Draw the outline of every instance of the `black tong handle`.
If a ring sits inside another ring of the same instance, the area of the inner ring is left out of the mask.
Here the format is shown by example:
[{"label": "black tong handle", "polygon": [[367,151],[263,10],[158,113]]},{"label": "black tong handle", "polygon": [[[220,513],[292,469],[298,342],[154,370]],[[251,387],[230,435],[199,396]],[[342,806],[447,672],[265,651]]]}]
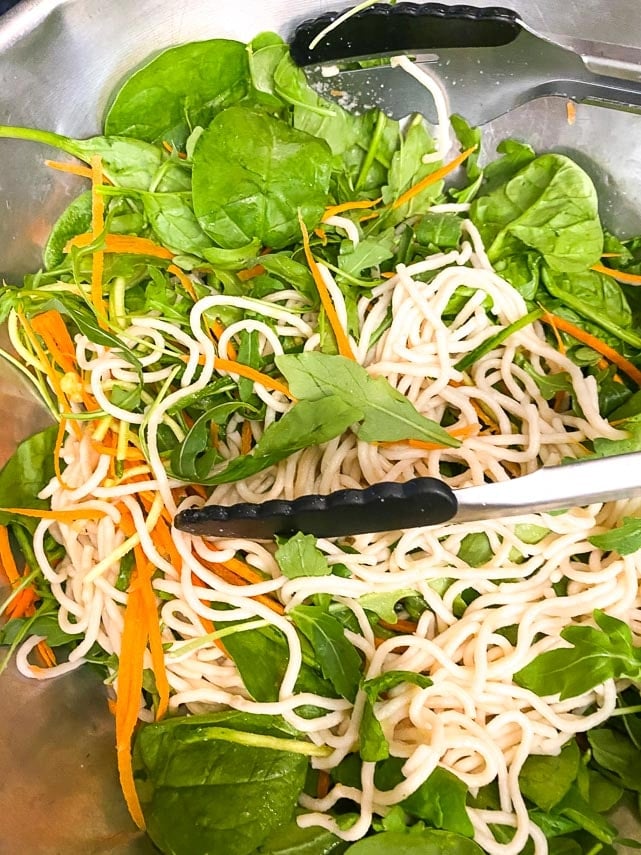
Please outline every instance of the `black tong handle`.
[{"label": "black tong handle", "polygon": [[500,7],[477,8],[465,5],[452,6],[430,3],[401,3],[397,5],[377,4],[348,19],[326,35],[315,48],[310,50],[309,45],[318,34],[337,18],[339,13],[328,13],[316,19],[304,22],[295,31],[290,43],[291,56],[301,66],[387,53],[419,52],[449,48],[495,47],[507,44],[514,40],[521,30],[520,19],[514,11]]},{"label": "black tong handle", "polygon": [[177,514],[174,521],[176,528],[196,535],[218,537],[245,537],[253,539],[270,539],[277,535],[290,535],[299,531],[321,537],[336,537],[381,531],[391,531],[446,522],[456,514],[458,505],[454,492],[447,484],[435,478],[417,478],[404,483],[384,482],[362,490],[357,489],[338,491],[325,496],[309,495],[292,501],[274,500],[258,504],[241,503],[230,506],[210,505],[200,508],[186,509]]}]

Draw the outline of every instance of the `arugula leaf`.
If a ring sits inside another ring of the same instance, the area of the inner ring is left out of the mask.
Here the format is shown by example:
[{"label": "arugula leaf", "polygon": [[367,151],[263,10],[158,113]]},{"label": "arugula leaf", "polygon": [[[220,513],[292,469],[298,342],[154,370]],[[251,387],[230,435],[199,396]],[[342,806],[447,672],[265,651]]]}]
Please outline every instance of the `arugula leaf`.
[{"label": "arugula leaf", "polygon": [[324,141],[291,127],[283,121],[248,107],[234,106],[218,114],[199,139],[193,155],[193,203],[195,213],[203,229],[221,246],[231,248],[242,246],[257,238],[267,247],[279,249],[297,240],[300,234],[299,211],[308,229],[315,228],[327,203],[332,158],[330,150]]},{"label": "arugula leaf", "polygon": [[598,202],[595,189],[588,175],[576,164],[567,157],[557,154],[544,154],[533,160],[505,183],[492,192],[478,197],[472,205],[471,218],[478,227],[488,250],[488,256],[492,262],[524,245],[538,250],[552,269],[567,272],[582,272],[600,259],[603,247],[603,235],[598,213]]},{"label": "arugula leaf", "polygon": [[599,535],[593,535],[587,539],[594,546],[605,551],[615,551],[622,555],[632,554],[641,548],[641,519],[630,517],[624,517],[623,522],[614,529]]},{"label": "arugula leaf", "polygon": [[434,246],[444,249],[458,247],[462,233],[462,219],[455,213],[434,213],[428,212],[419,221],[415,229],[416,241],[424,246]]},{"label": "arugula leaf", "polygon": [[315,287],[312,275],[308,267],[293,259],[289,253],[284,252],[270,253],[261,257],[261,264],[268,272],[277,277],[306,296],[314,307],[318,306],[319,300],[318,292]]},{"label": "arugula leaf", "polygon": [[330,681],[339,694],[353,702],[356,696],[360,680],[362,663],[358,652],[345,636],[344,630],[339,621],[317,606],[301,606],[292,609],[288,614],[296,626],[310,643],[314,649],[318,664],[325,678]]},{"label": "arugula leaf", "polygon": [[468,838],[450,832],[430,829],[423,829],[409,832],[391,831],[384,832],[362,839],[348,848],[345,855],[483,855],[483,851],[480,846]]},{"label": "arugula leaf", "polygon": [[391,249],[395,239],[392,229],[384,234],[361,240],[355,249],[350,241],[342,241],[338,262],[339,269],[349,276],[360,277],[364,270],[368,270],[395,256]]},{"label": "arugula leaf", "polygon": [[211,485],[231,482],[248,477],[276,463],[295,452],[307,447],[322,444],[341,434],[351,425],[362,417],[362,412],[335,395],[331,395],[321,400],[311,401],[301,401],[295,405],[276,422],[270,425],[249,454],[231,460],[223,469],[212,476],[199,479],[199,483]]},{"label": "arugula leaf", "polygon": [[562,631],[561,638],[574,646],[544,652],[513,676],[516,683],[541,695],[560,695],[561,700],[580,695],[606,680],[614,678],[641,679],[641,649],[633,646],[631,629],[626,623],[608,615],[600,610],[595,610],[594,619],[598,627],[572,625]]},{"label": "arugula leaf", "polygon": [[[0,471],[0,506],[5,507],[30,508],[47,508],[50,502],[37,498],[38,494],[54,476],[54,457],[53,453],[57,434],[57,426],[51,426],[21,442],[11,457]],[[5,525],[15,523],[33,532],[38,524],[39,520],[14,514],[0,513],[0,524]]]},{"label": "arugula leaf", "polygon": [[277,367],[287,379],[292,393],[300,400],[314,401],[332,395],[360,409],[362,423],[357,431],[360,438],[367,442],[380,441],[394,441],[412,438],[437,442],[452,448],[461,444],[435,422],[422,416],[405,396],[398,392],[382,377],[373,378],[357,363],[344,357],[309,351],[305,353],[276,356]]},{"label": "arugula leaf", "polygon": [[581,758],[577,743],[572,739],[557,756],[530,755],[526,760],[519,775],[519,787],[524,796],[542,809],[549,812],[563,799],[576,779],[578,774]]},{"label": "arugula leaf", "polygon": [[299,532],[280,545],[274,554],[282,574],[291,579],[299,577],[312,576],[323,576],[332,574],[326,556],[316,547],[316,538],[312,535],[307,535]]},{"label": "arugula leaf", "polygon": [[181,148],[194,125],[207,126],[217,111],[241,100],[247,94],[249,79],[246,46],[241,42],[222,39],[215,39],[176,46],[165,50],[129,77],[116,94],[105,118],[105,133],[112,135],[128,136],[151,142],[167,141]]},{"label": "arugula leaf", "polygon": [[224,424],[233,413],[246,405],[241,400],[231,402],[219,403],[204,412],[193,424],[180,444],[176,446],[171,459],[171,472],[177,477],[187,481],[197,481],[208,476],[214,463],[219,457],[218,453],[211,443],[211,424],[219,425]]},{"label": "arugula leaf", "polygon": [[[434,151],[434,142],[426,128],[422,116],[416,116],[410,124],[397,152],[393,155],[388,175],[388,184],[382,188],[383,201],[385,205],[392,203],[404,192],[437,169],[441,165],[437,162],[424,164],[422,159],[424,154]],[[415,214],[421,213],[441,195],[444,181],[440,180],[429,186],[398,207],[387,211],[384,222],[397,224]]]},{"label": "arugula leaf", "polygon": [[413,684],[425,689],[432,685],[432,680],[424,675],[408,671],[396,670],[391,670],[376,677],[361,683],[361,689],[367,697],[359,730],[360,756],[365,762],[376,762],[389,758],[389,745],[375,713],[374,706],[381,695],[403,683]]},{"label": "arugula leaf", "polygon": [[[232,714],[179,717],[143,726],[137,733],[134,749],[134,776],[149,835],[157,846],[164,852],[217,852],[226,855],[250,855],[277,829],[289,822],[304,784],[308,761],[306,756],[287,750],[287,743],[292,737],[291,729],[274,717],[240,715]],[[243,744],[241,733],[264,735],[267,746],[270,736],[276,748]],[[235,732],[240,739],[231,741]]]}]

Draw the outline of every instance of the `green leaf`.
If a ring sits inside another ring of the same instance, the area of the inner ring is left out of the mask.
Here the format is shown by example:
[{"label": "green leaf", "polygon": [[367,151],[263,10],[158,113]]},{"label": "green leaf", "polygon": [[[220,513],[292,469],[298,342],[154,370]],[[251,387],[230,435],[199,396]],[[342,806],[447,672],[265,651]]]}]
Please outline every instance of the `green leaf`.
[{"label": "green leaf", "polygon": [[521,244],[541,252],[550,267],[556,271],[578,272],[584,271],[599,260],[603,249],[603,234],[598,214],[598,202],[595,189],[588,175],[576,164],[567,157],[557,154],[544,154],[529,163],[505,183],[489,194],[478,197],[471,207],[471,218],[480,229],[491,262],[510,254]]},{"label": "green leaf", "polygon": [[276,549],[275,557],[282,574],[291,579],[299,577],[314,576],[325,576],[331,574],[331,570],[327,561],[327,557],[316,547],[316,538],[312,535],[307,535],[299,532]]},{"label": "green leaf", "polygon": [[292,736],[289,728],[268,716],[224,715],[179,717],[143,726],[137,733],[134,750],[134,777],[150,837],[161,850],[167,852],[215,852],[227,855],[249,855],[265,842],[270,834],[288,823],[304,783],[309,760],[303,755],[283,750],[209,738],[219,728],[273,736],[281,746]]},{"label": "green leaf", "polygon": [[245,245],[234,249],[223,249],[216,247],[211,247],[203,250],[203,254],[208,261],[216,268],[227,270],[241,270],[254,262],[260,251],[261,246],[259,240],[255,239]]},{"label": "green leaf", "polygon": [[609,821],[591,807],[579,793],[574,785],[554,810],[571,820],[598,840],[607,844],[613,843],[617,838],[617,831]]},{"label": "green leaf", "polygon": [[483,357],[507,340],[511,335],[525,327],[530,325],[540,318],[543,313],[542,309],[536,308],[519,319],[500,330],[496,333],[492,335],[463,357],[455,364],[455,370],[464,371],[479,361]]},{"label": "green leaf", "polygon": [[429,829],[424,829],[419,831],[408,832],[383,832],[359,841],[351,846],[346,851],[346,855],[484,855],[483,850],[473,841],[460,835],[449,832]]},{"label": "green leaf", "polygon": [[69,240],[77,235],[89,231],[91,227],[92,211],[92,196],[91,191],[86,191],[71,202],[55,223],[48,238],[43,251],[43,261],[46,270],[51,270],[59,266],[65,258],[64,248]]},{"label": "green leaf", "polygon": [[294,260],[289,253],[283,252],[270,253],[261,257],[261,264],[267,271],[303,294],[309,299],[312,306],[317,306],[319,301],[318,292],[315,287],[312,275],[308,267]]},{"label": "green leaf", "polygon": [[248,244],[255,237],[264,245],[278,249],[300,239],[299,213],[309,230],[317,225],[327,204],[331,165],[331,153],[325,142],[293,128],[279,119],[246,107],[231,107],[219,114],[198,140],[193,157],[193,202],[196,215],[205,232],[223,247],[234,248]]},{"label": "green leaf", "polygon": [[294,820],[283,828],[275,831],[258,849],[256,855],[331,855],[341,855],[349,845],[330,832],[319,827],[300,828]]},{"label": "green leaf", "polygon": [[208,476],[214,463],[219,456],[216,450],[211,443],[211,424],[223,425],[235,411],[245,406],[241,400],[217,404],[205,412],[196,420],[188,431],[183,441],[175,448],[171,458],[171,471],[175,476],[184,480],[196,482]]},{"label": "green leaf", "polygon": [[557,756],[530,755],[526,760],[519,775],[519,787],[524,796],[545,811],[551,811],[566,795],[577,777],[580,761],[580,753],[576,742],[572,739]]},{"label": "green leaf", "polygon": [[435,246],[441,249],[449,249],[459,247],[462,231],[462,219],[455,213],[435,213],[427,212],[416,225],[415,234],[416,241],[424,246]]},{"label": "green leaf", "polygon": [[350,241],[342,241],[338,262],[340,270],[350,276],[360,277],[364,270],[368,271],[394,256],[391,249],[394,239],[393,233],[388,236],[381,235],[361,240],[355,249]]},{"label": "green leaf", "polygon": [[[387,205],[393,202],[403,193],[440,167],[440,163],[436,162],[424,164],[422,159],[425,154],[434,151],[434,143],[424,124],[422,117],[418,117],[413,120],[401,142],[399,150],[393,155],[388,175],[388,183],[382,190],[383,202]],[[434,183],[415,195],[407,202],[394,209],[390,209],[386,214],[386,222],[398,223],[415,214],[420,214],[442,194],[443,180]]]},{"label": "green leaf", "polygon": [[562,631],[561,637],[573,646],[544,652],[513,676],[516,683],[541,695],[560,694],[561,700],[583,694],[608,679],[641,679],[641,649],[634,647],[630,627],[625,623],[597,609],[593,614],[598,627],[571,625]]},{"label": "green leaf", "polygon": [[371,702],[374,703],[379,699],[380,695],[404,683],[414,685],[420,688],[429,688],[433,683],[431,679],[424,675],[410,671],[400,670],[391,670],[383,673],[376,677],[363,681],[361,688],[366,694]]},{"label": "green leaf", "polygon": [[276,463],[297,451],[310,446],[320,445],[341,434],[351,425],[362,417],[361,411],[346,403],[337,396],[329,396],[322,400],[316,401],[301,401],[295,405],[276,422],[270,425],[249,454],[234,459],[220,471],[208,478],[200,479],[199,483],[208,484],[228,483],[242,478],[246,478]]},{"label": "green leaf", "polygon": [[641,767],[641,750],[635,748],[627,736],[611,729],[603,727],[588,731],[588,738],[595,762],[603,769],[612,774],[617,782],[625,788],[641,793],[641,779],[638,774]]},{"label": "green leaf", "polygon": [[267,32],[255,37],[247,47],[252,88],[251,96],[253,100],[271,110],[279,110],[284,106],[283,101],[276,92],[275,85],[275,74],[279,64],[283,58],[289,54],[288,45],[275,33]]},{"label": "green leaf", "polygon": [[[52,426],[30,437],[19,444],[15,452],[0,471],[0,507],[33,508],[49,508],[49,501],[37,498],[38,494],[54,476],[54,450],[57,432],[57,426]],[[33,532],[38,524],[39,520],[19,515],[0,512],[0,525],[15,523]]]},{"label": "green leaf", "polygon": [[319,606],[297,606],[288,613],[296,626],[312,646],[319,666],[325,678],[330,681],[339,694],[351,701],[355,700],[360,680],[362,663],[359,654],[352,644],[347,640],[343,627],[339,621],[325,612]]},{"label": "green leaf", "polygon": [[630,517],[624,517],[622,523],[614,529],[599,535],[593,535],[587,539],[594,546],[605,551],[615,551],[622,555],[627,555],[632,554],[641,548],[641,519]]},{"label": "green leaf", "polygon": [[241,100],[248,90],[249,74],[246,47],[242,42],[220,39],[182,44],[165,50],[129,77],[116,95],[105,118],[105,133],[112,135],[128,136],[151,142],[167,141],[181,148],[194,125],[207,126],[217,111]]},{"label": "green leaf", "polygon": [[536,159],[536,153],[531,146],[515,139],[507,139],[500,142],[496,151],[503,156],[492,161],[485,167],[484,174],[483,190],[484,194],[489,194],[508,181],[522,169]]},{"label": "green leaf", "polygon": [[398,602],[408,597],[416,597],[416,591],[408,588],[390,592],[371,593],[363,595],[358,598],[358,603],[367,611],[372,612],[385,622],[393,624],[397,622],[398,618],[395,607]]},{"label": "green leaf", "polygon": [[159,242],[176,254],[194,255],[204,257],[207,249],[212,246],[212,242],[202,229],[193,211],[191,204],[183,195],[167,193],[165,194],[143,193],[142,198],[145,214]]},{"label": "green leaf", "polygon": [[412,438],[436,442],[451,447],[456,447],[461,444],[435,422],[422,416],[405,396],[394,389],[383,377],[373,378],[357,363],[344,357],[309,351],[305,353],[276,356],[276,364],[288,381],[291,392],[300,400],[318,400],[332,394],[362,411],[362,423],[358,430],[359,437],[365,441],[394,441]]}]

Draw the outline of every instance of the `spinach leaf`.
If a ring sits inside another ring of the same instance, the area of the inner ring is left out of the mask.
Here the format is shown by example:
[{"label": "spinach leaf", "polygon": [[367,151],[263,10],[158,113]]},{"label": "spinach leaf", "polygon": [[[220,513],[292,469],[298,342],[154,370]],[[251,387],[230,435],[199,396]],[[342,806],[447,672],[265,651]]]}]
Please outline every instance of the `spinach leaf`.
[{"label": "spinach leaf", "polygon": [[460,835],[440,830],[423,829],[419,831],[403,832],[383,832],[359,841],[351,846],[346,851],[346,855],[483,855],[483,850],[473,841]]},{"label": "spinach leaf", "polygon": [[485,167],[484,174],[483,190],[484,194],[489,194],[508,181],[523,168],[536,159],[536,153],[531,146],[515,139],[507,139],[500,142],[496,151],[503,156],[494,160]]},{"label": "spinach leaf", "polygon": [[562,749],[559,755],[553,756],[530,755],[523,765],[519,777],[519,787],[523,795],[543,810],[550,811],[566,796],[577,777],[581,760],[580,753],[576,742],[572,740]]},{"label": "spinach leaf", "polygon": [[13,644],[14,640],[28,627],[28,635],[43,636],[49,646],[55,648],[70,644],[78,644],[83,637],[79,634],[74,636],[63,631],[58,622],[57,611],[39,611],[35,618],[12,618],[0,628],[0,646]]},{"label": "spinach leaf", "polygon": [[297,240],[300,234],[299,211],[307,227],[311,229],[319,222],[327,201],[332,159],[330,151],[325,142],[293,128],[283,121],[253,109],[237,106],[220,112],[197,142],[193,157],[193,208],[203,229],[221,246],[231,248],[245,245],[255,238],[271,248],[279,249]]},{"label": "spinach leaf", "polygon": [[276,830],[258,849],[256,855],[331,855],[341,855],[349,845],[330,832],[319,827],[300,828],[294,820],[284,828]]},{"label": "spinach leaf", "polygon": [[191,204],[184,196],[174,193],[143,193],[142,198],[145,214],[158,240],[161,244],[177,254],[203,256],[205,250],[212,246],[212,242],[202,229],[193,211]]},{"label": "spinach leaf", "polygon": [[403,683],[414,684],[421,688],[425,688],[432,685],[432,680],[424,675],[402,670],[391,670],[369,680],[361,682],[361,690],[366,694],[366,699],[359,731],[360,755],[365,762],[376,762],[389,758],[389,746],[375,712],[374,705],[381,695]]},{"label": "spinach leaf", "polygon": [[260,240],[254,239],[245,245],[234,249],[224,249],[212,246],[204,249],[203,254],[208,261],[216,268],[227,270],[240,270],[246,267],[251,263],[255,263],[255,260],[261,249]]},{"label": "spinach leaf", "polygon": [[617,832],[613,825],[604,817],[592,808],[589,804],[580,794],[577,786],[573,785],[561,801],[555,808],[555,812],[560,814],[575,823],[598,840],[604,843],[611,844],[617,839]]},{"label": "spinach leaf", "polygon": [[105,132],[110,135],[119,135],[132,137],[153,143],[165,140],[181,148],[194,125],[207,126],[217,111],[241,100],[247,94],[249,79],[246,46],[240,42],[221,38],[176,46],[165,50],[129,77],[117,93],[105,117]]},{"label": "spinach leaf", "polygon": [[252,90],[251,95],[253,101],[271,110],[280,110],[284,105],[283,100],[276,94],[275,85],[275,74],[280,62],[289,52],[287,44],[275,33],[267,32],[256,36],[247,47]]},{"label": "spinach leaf", "polygon": [[65,258],[64,248],[69,240],[76,235],[89,231],[91,226],[92,212],[92,196],[91,191],[86,191],[73,200],[58,219],[54,225],[43,250],[43,261],[46,270],[51,270],[59,266]]},{"label": "spinach leaf", "polygon": [[398,392],[382,377],[373,378],[357,363],[344,357],[313,352],[283,355],[276,358],[278,368],[288,380],[292,393],[302,400],[317,400],[331,394],[360,409],[362,423],[357,431],[360,438],[367,442],[380,441],[394,441],[413,438],[435,442],[454,448],[461,444],[436,423],[422,416],[405,396]]},{"label": "spinach leaf", "polygon": [[416,591],[408,588],[390,592],[372,593],[363,595],[358,598],[358,603],[367,611],[372,612],[385,622],[393,624],[397,622],[398,618],[395,609],[396,604],[403,599],[416,596]]},{"label": "spinach leaf", "polygon": [[445,249],[459,247],[462,231],[462,219],[455,213],[437,213],[427,212],[416,225],[415,234],[417,242],[424,246],[434,246]]},{"label": "spinach leaf", "polygon": [[622,555],[632,554],[641,548],[641,519],[630,517],[624,517],[622,524],[611,530],[602,534],[589,537],[588,541],[594,546],[605,551],[615,551]]},{"label": "spinach leaf", "polygon": [[[38,494],[54,476],[54,450],[57,432],[57,426],[51,426],[21,442],[11,457],[0,471],[0,507],[33,508],[46,508],[50,505],[48,501],[37,498]],[[39,520],[18,515],[0,512],[0,524],[16,523],[33,532],[37,526]]]},{"label": "spinach leaf", "polygon": [[600,610],[595,610],[594,619],[598,627],[572,625],[562,631],[561,637],[573,646],[544,652],[513,676],[516,683],[541,695],[560,694],[561,700],[582,694],[608,679],[616,678],[641,679],[641,649],[633,646],[631,630],[626,623],[608,615]]},{"label": "spinach leaf", "polygon": [[[249,855],[262,845],[271,833],[289,822],[304,784],[308,763],[307,757],[286,749],[292,734],[286,726],[263,716],[193,716],[170,719],[144,726],[138,731],[134,748],[134,776],[149,835],[157,846],[165,852],[215,852],[221,855]],[[276,747],[257,747],[232,738],[243,733],[261,734]]]},{"label": "spinach leaf", "polygon": [[319,301],[318,291],[315,287],[312,275],[308,267],[293,259],[289,253],[283,252],[270,253],[261,257],[261,264],[268,272],[277,277],[306,296],[314,307],[318,305]]},{"label": "spinach leaf", "polygon": [[362,663],[358,652],[345,636],[344,630],[339,621],[317,606],[297,606],[290,611],[289,615],[296,626],[310,643],[314,649],[318,664],[325,678],[330,681],[339,694],[351,701],[355,700],[360,680]]},{"label": "spinach leaf", "polygon": [[494,264],[495,271],[503,278],[507,280],[527,301],[534,301],[539,290],[543,257],[534,251],[527,252],[500,258]]},{"label": "spinach leaf", "polygon": [[588,737],[594,760],[601,768],[611,774],[622,787],[641,793],[641,782],[638,771],[641,765],[641,750],[633,746],[629,738],[625,735],[609,728],[603,727],[588,731]]},{"label": "spinach leaf", "polygon": [[[618,429],[628,432],[627,438],[616,440],[612,440],[604,438],[596,438],[593,443],[595,453],[599,456],[608,456],[628,453],[641,450],[641,414],[634,417],[629,418],[617,424]],[[615,413],[609,415],[611,422],[616,419]]]},{"label": "spinach leaf", "polygon": [[270,425],[249,454],[231,460],[222,470],[210,477],[199,479],[200,484],[216,484],[227,483],[250,476],[276,463],[295,452],[307,447],[322,444],[339,435],[362,416],[361,411],[350,405],[336,395],[331,395],[321,400],[311,401],[301,401],[295,405],[276,422]]},{"label": "spinach leaf", "polygon": [[[430,824],[436,828],[456,833],[466,837],[472,837],[474,830],[466,810],[467,786],[453,774],[443,767],[437,766],[431,774],[420,786],[417,790],[401,802],[401,807],[411,815]],[[390,758],[376,768],[375,782],[377,787],[383,790],[391,789],[403,781],[402,768],[405,762],[399,758]]]},{"label": "spinach leaf", "polygon": [[545,154],[535,159],[491,193],[478,197],[472,205],[471,218],[478,227],[488,250],[491,262],[510,254],[523,245],[538,250],[552,269],[567,272],[581,272],[599,260],[603,246],[603,234],[598,215],[598,202],[595,189],[588,175],[576,164],[567,157],[557,154]]},{"label": "spinach leaf", "polygon": [[279,689],[288,663],[288,647],[284,635],[278,630],[271,627],[266,627],[235,633],[225,637],[224,642],[226,649],[236,665],[247,691],[257,702],[277,702]]},{"label": "spinach leaf", "polygon": [[280,545],[274,554],[282,574],[291,579],[303,576],[323,576],[332,574],[326,556],[316,547],[316,538],[312,535],[307,535],[299,532]]}]

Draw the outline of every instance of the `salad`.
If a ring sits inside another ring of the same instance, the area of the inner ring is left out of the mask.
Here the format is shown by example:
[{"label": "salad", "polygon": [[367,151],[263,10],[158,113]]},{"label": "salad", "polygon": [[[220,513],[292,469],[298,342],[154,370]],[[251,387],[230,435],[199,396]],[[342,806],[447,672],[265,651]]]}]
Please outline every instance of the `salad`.
[{"label": "salad", "polygon": [[[24,441],[0,473],[0,564],[9,586],[0,607],[3,656],[29,678],[49,680],[89,664],[101,670],[114,716],[119,776],[131,816],[163,853],[411,855],[608,855],[623,843],[607,814],[622,801],[639,803],[641,748],[641,500],[631,500],[513,518],[318,540],[305,532],[272,541],[195,537],[173,528],[175,514],[185,508],[292,497],[430,475],[456,488],[517,477],[545,465],[641,449],[641,238],[622,241],[602,228],[590,175],[563,154],[535,152],[525,141],[504,140],[496,159],[483,165],[481,133],[456,115],[431,131],[419,115],[400,124],[377,111],[356,116],[310,89],[280,36],[264,32],[247,45],[218,38],[168,49],[132,75],[113,96],[101,136],[77,141],[45,130],[0,126],[0,136],[54,146],[64,157],[46,164],[90,182],[54,225],[44,250],[42,270],[1,288],[0,311],[15,352],[1,355],[28,379],[51,412],[52,426]],[[443,104],[439,83],[424,74],[424,86]],[[407,58],[395,62],[420,75]]]}]

